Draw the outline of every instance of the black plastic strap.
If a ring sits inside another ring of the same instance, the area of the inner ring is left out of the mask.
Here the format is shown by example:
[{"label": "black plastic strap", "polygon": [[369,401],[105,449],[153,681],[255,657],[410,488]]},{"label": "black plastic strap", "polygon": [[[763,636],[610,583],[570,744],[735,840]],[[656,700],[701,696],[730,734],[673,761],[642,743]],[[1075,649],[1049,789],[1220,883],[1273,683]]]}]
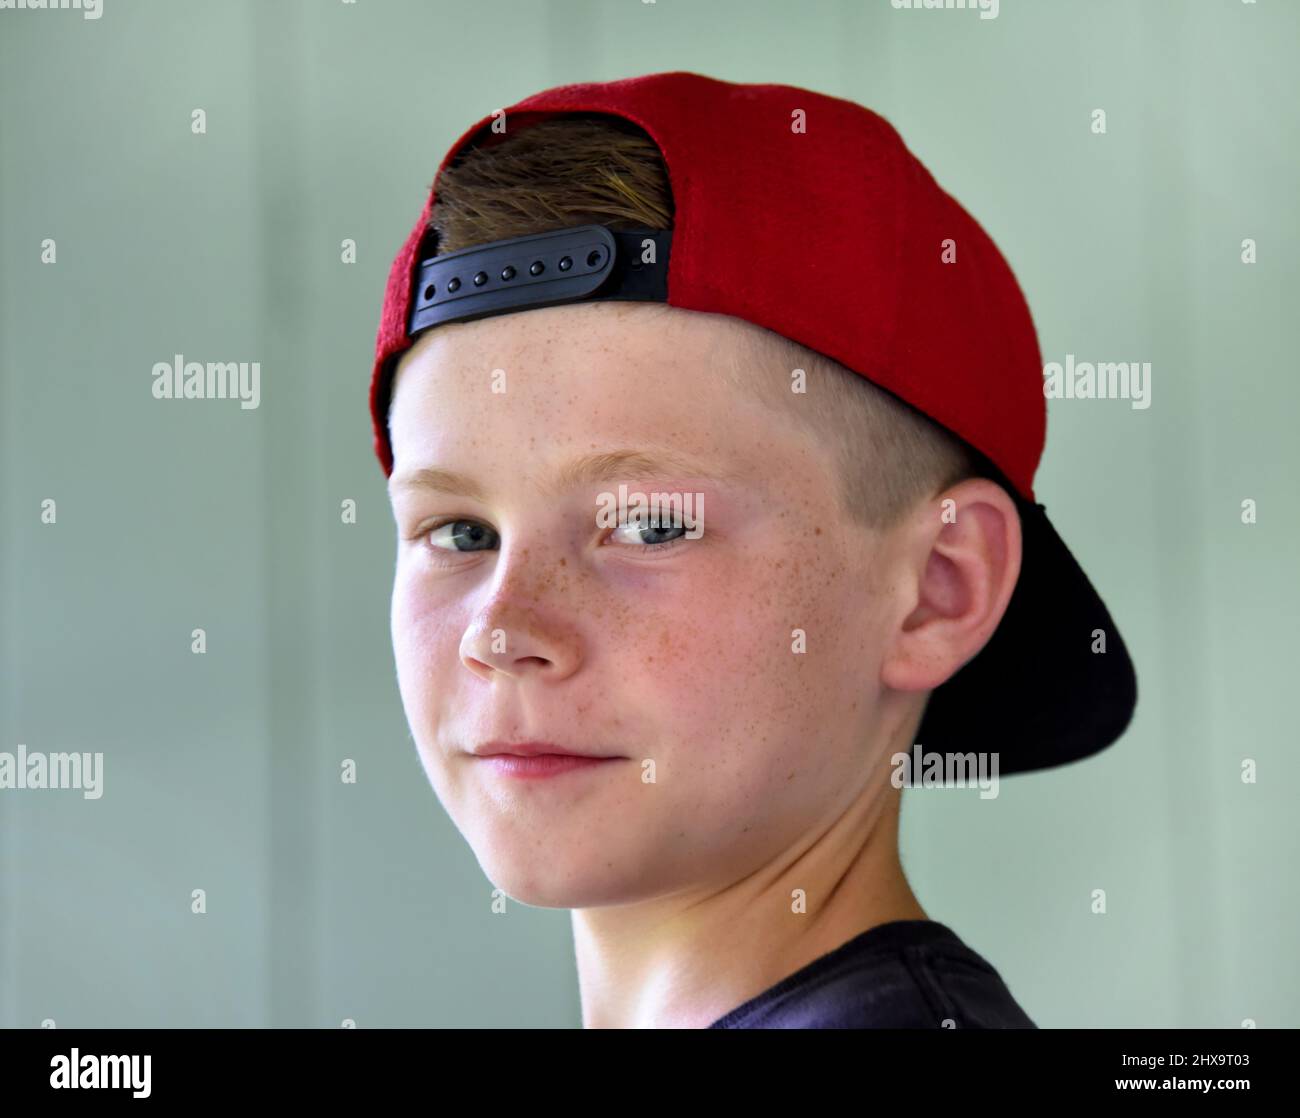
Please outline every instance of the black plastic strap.
[{"label": "black plastic strap", "polygon": [[[666,301],[671,230],[613,230],[597,223],[493,242],[422,260],[419,266],[408,324],[408,338],[438,324],[573,302],[603,300]],[[653,262],[645,260],[653,244]]]}]

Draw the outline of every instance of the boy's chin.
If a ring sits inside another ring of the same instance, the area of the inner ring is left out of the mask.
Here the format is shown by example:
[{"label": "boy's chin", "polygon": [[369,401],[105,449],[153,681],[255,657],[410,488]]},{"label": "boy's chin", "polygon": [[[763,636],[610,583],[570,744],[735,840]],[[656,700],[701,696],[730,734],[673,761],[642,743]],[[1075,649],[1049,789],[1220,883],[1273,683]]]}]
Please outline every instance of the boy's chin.
[{"label": "boy's chin", "polygon": [[537,908],[576,909],[633,903],[646,898],[645,882],[634,878],[635,870],[593,853],[580,857],[567,858],[559,851],[542,848],[519,853],[514,857],[510,851],[495,850],[488,856],[478,854],[479,865],[494,888],[514,902]]}]

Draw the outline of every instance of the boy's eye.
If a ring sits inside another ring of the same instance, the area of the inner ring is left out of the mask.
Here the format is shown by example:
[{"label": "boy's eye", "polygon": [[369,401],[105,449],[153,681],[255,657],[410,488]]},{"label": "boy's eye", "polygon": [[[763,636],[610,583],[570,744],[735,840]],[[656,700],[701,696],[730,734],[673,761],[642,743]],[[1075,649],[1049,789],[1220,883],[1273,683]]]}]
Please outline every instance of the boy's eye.
[{"label": "boy's eye", "polygon": [[[626,545],[642,550],[668,550],[681,539],[686,530],[681,518],[671,513],[632,519],[614,528],[611,537]],[[500,544],[500,536],[490,527],[474,520],[455,519],[436,524],[422,534],[430,546],[439,550],[462,553],[493,549]]]},{"label": "boy's eye", "polygon": [[477,522],[466,520],[451,520],[435,526],[426,534],[430,545],[440,549],[463,552],[475,551],[493,547],[500,539],[492,528]]},{"label": "boy's eye", "polygon": [[685,533],[686,529],[679,516],[671,513],[633,519],[614,528],[611,537],[621,537],[622,541],[633,545],[640,544],[646,545],[645,549],[660,549],[668,547]]}]

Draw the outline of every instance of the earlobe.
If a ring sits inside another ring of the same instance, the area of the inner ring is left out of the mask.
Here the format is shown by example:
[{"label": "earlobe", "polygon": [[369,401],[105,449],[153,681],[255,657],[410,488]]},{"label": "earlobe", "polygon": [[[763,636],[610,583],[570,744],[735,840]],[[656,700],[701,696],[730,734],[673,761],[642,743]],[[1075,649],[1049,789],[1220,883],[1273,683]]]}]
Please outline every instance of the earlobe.
[{"label": "earlobe", "polygon": [[1019,575],[1021,559],[1021,532],[1019,516],[1012,498],[994,481],[976,477],[956,484],[920,508],[910,522],[904,559],[914,591],[912,608],[898,621],[880,671],[883,685],[901,691],[933,690],[953,675],[984,647],[1002,619]]}]

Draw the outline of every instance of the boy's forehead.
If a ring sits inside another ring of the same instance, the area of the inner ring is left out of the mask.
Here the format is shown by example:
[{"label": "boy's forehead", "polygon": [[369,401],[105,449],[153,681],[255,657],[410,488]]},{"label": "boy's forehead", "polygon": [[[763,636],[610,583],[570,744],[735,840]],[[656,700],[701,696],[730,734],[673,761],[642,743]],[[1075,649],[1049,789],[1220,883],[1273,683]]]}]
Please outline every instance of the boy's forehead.
[{"label": "boy's forehead", "polygon": [[734,369],[766,354],[757,347],[763,331],[730,316],[683,310],[663,304],[614,301],[538,309],[449,324],[427,331],[402,355],[396,365],[389,398],[391,408],[408,382],[419,380],[432,387],[474,386],[477,382],[464,374],[486,369],[510,383],[511,374],[528,369],[552,379],[567,377],[576,389],[613,390],[634,399],[670,391],[675,400],[702,410],[730,407],[735,388]]},{"label": "boy's forehead", "polygon": [[[629,457],[625,474],[718,480],[766,494],[800,476],[803,485],[834,489],[829,459],[818,468],[807,459],[823,459],[828,451],[768,399],[788,377],[769,332],[729,316],[630,302],[548,308],[441,326],[420,337],[398,365],[389,417],[396,475],[458,468],[481,457],[487,444],[511,446],[511,459],[531,476],[567,472],[582,454],[661,448],[679,453]],[[522,392],[514,392],[521,374],[528,379]]]}]

